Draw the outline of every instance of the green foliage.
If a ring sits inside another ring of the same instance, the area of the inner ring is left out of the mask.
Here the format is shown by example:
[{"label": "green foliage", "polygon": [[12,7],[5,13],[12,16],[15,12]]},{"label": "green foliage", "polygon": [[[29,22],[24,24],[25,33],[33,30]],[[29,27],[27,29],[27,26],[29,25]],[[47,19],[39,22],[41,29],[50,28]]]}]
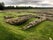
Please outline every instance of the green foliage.
[{"label": "green foliage", "polygon": [[4,3],[2,1],[0,4],[0,10],[3,10],[4,8]]}]

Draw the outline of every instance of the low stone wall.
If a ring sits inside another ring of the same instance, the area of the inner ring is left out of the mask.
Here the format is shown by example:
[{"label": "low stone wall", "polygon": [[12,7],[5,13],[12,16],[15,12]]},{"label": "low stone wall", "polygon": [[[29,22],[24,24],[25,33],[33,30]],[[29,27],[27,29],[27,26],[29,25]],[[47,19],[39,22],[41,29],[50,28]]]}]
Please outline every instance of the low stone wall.
[{"label": "low stone wall", "polygon": [[53,21],[53,17],[47,17],[48,22],[49,21]]},{"label": "low stone wall", "polygon": [[15,18],[13,16],[4,16],[4,19],[8,19]]},{"label": "low stone wall", "polygon": [[6,19],[5,22],[11,24],[15,25],[22,24],[24,22],[25,22],[31,18],[32,17],[27,16],[25,17],[20,17],[16,18]]},{"label": "low stone wall", "polygon": [[44,17],[39,19],[38,19],[31,22],[22,28],[24,30],[25,30],[34,26],[46,20],[46,18]]}]

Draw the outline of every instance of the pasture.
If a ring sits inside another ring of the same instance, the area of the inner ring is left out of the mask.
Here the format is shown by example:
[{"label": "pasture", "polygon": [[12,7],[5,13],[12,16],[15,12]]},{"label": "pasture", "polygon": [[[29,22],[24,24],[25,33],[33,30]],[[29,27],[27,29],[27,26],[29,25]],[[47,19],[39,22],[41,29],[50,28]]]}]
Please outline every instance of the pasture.
[{"label": "pasture", "polygon": [[25,15],[30,14],[34,15],[43,13],[47,13],[45,12],[53,14],[53,9],[18,9],[20,10],[16,9],[12,9],[10,10],[5,10],[1,11],[0,9],[0,40],[53,40],[53,22],[51,21],[45,21],[41,23],[36,26],[33,27],[26,30],[23,30],[19,29],[26,25],[30,22],[34,20],[36,20],[36,18],[32,18],[28,20],[28,21],[23,24],[18,26],[19,25],[11,25],[5,22],[4,16],[11,16],[18,17],[20,15]]}]

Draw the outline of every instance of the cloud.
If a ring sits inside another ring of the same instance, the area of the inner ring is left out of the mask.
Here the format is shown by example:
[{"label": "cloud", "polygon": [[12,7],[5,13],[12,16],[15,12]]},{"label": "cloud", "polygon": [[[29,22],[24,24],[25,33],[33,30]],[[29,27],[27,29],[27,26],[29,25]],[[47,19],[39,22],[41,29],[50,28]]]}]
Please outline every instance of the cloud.
[{"label": "cloud", "polygon": [[53,0],[7,0],[3,1],[5,0],[0,0],[0,2],[4,2],[6,6],[7,5],[14,5],[25,6],[23,5],[27,6],[25,5],[30,6],[43,6],[41,7],[48,6],[52,6],[53,8]]},{"label": "cloud", "polygon": [[[12,5],[21,4],[31,4],[29,3],[33,4],[38,3],[43,1],[41,0],[4,0],[6,1],[2,0],[5,4],[7,5],[12,4]],[[0,1],[1,1],[1,0],[0,0]]]}]

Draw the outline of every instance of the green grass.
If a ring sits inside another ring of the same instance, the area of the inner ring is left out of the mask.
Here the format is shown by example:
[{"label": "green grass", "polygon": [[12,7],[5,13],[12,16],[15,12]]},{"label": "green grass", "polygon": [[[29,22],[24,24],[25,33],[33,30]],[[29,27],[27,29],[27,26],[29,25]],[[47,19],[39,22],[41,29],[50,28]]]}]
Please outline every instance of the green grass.
[{"label": "green grass", "polygon": [[[24,12],[20,13],[16,12],[0,12],[0,40],[51,40],[48,38],[52,38],[53,40],[53,22],[49,21],[46,21],[39,24],[38,25],[24,31],[19,29],[26,25],[30,22],[36,19],[34,18],[33,18],[29,20],[25,23],[19,26],[17,25],[18,26],[12,25],[5,23],[5,19],[2,17],[8,15],[13,15],[11,16],[17,17],[19,15],[23,15],[28,13]],[[31,14],[33,13],[29,13],[27,14]]]}]

